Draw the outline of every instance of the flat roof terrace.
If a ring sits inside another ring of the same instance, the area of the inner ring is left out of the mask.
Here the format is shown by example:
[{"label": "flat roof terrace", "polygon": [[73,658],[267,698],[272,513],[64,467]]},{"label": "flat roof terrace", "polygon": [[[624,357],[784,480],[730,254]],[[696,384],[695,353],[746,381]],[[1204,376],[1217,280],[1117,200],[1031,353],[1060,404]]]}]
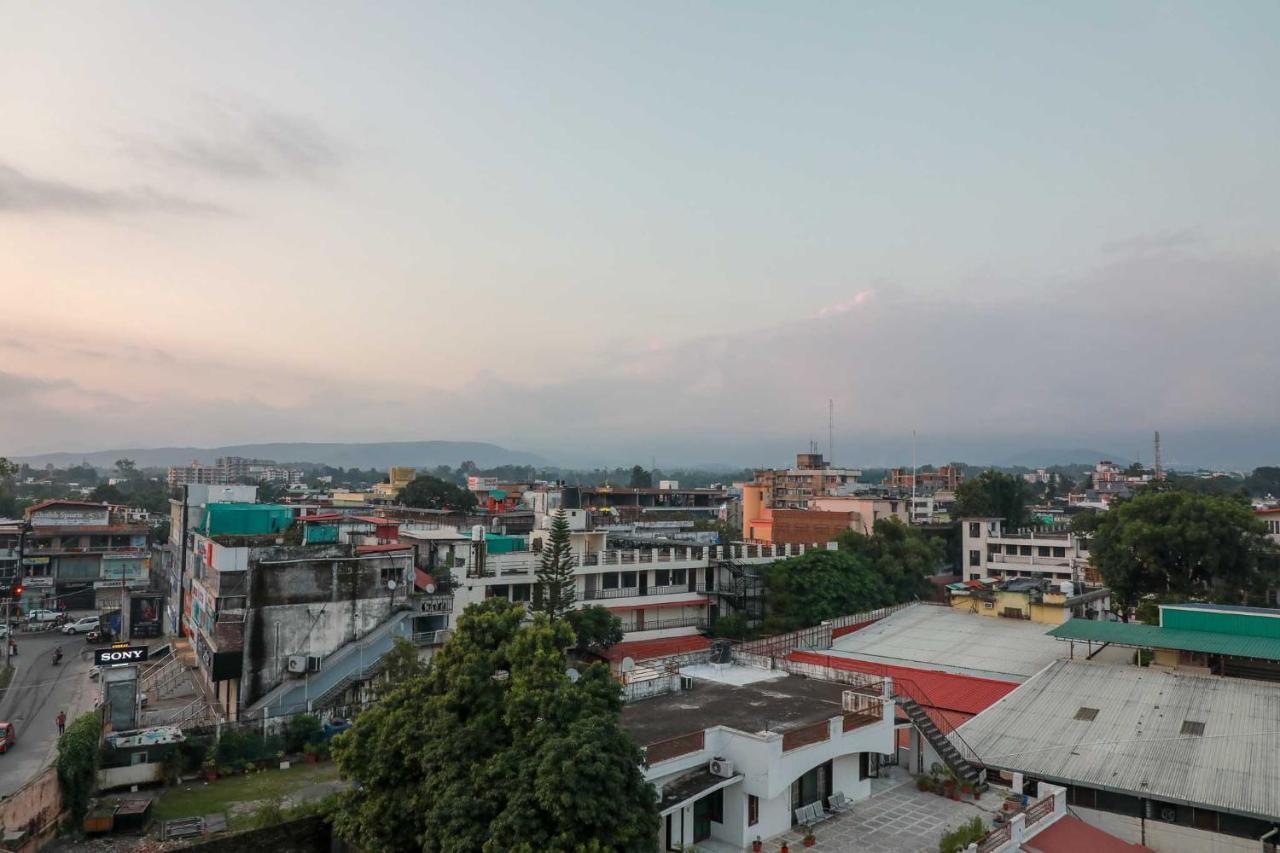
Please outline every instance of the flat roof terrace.
[{"label": "flat roof terrace", "polygon": [[720,725],[740,731],[753,733],[766,731],[780,733],[830,719],[843,713],[842,696],[847,689],[879,696],[880,685],[858,688],[849,685],[794,676],[785,677],[742,685],[726,684],[695,678],[693,689],[635,702],[624,707],[622,723],[640,745],[653,744]]}]

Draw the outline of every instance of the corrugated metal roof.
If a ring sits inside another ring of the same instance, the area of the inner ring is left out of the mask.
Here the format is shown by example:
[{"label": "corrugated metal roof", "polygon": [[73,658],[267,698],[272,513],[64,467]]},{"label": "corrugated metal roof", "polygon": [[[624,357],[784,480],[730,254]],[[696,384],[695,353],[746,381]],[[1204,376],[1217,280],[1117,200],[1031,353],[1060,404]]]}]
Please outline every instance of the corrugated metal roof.
[{"label": "corrugated metal roof", "polygon": [[833,641],[832,653],[875,662],[949,671],[1021,682],[1064,654],[1064,649],[1044,632],[1046,626],[1028,621],[985,616],[964,610],[921,603],[902,609],[858,631]]},{"label": "corrugated metal roof", "polygon": [[[1019,772],[1050,781],[1116,791],[1164,802],[1197,805],[1267,820],[1280,814],[1280,700],[1280,688],[1271,684],[1240,679],[1188,675],[1157,669],[1059,660],[962,726],[959,733],[988,767]],[[1204,735],[1182,735],[1184,721],[1204,722]],[[1076,719],[1081,707],[1098,709],[1092,720]]]},{"label": "corrugated metal roof", "polygon": [[1133,647],[1172,649],[1280,661],[1280,638],[1243,636],[1234,634],[1166,628],[1144,624],[1072,619],[1048,632],[1049,636],[1062,639],[1104,642]]},{"label": "corrugated metal roof", "polygon": [[1273,617],[1280,617],[1280,609],[1238,605],[1205,603],[1181,603],[1161,605],[1161,607],[1167,609],[1200,610],[1212,612],[1217,611],[1232,613],[1241,613],[1261,615]]}]

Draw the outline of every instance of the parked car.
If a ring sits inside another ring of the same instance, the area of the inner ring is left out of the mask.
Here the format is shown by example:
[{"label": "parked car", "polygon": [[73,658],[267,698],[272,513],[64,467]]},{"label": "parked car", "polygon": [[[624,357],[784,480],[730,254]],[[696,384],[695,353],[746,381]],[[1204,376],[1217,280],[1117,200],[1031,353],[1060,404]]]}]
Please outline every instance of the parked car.
[{"label": "parked car", "polygon": [[59,618],[59,614],[55,611],[44,609],[34,609],[27,611],[26,618],[29,623],[52,623],[57,622]]},{"label": "parked car", "polygon": [[16,730],[13,723],[0,721],[0,754],[6,753],[11,748],[16,745]]},{"label": "parked car", "polygon": [[6,638],[9,634],[9,626],[0,622],[0,638]]},{"label": "parked car", "polygon": [[74,634],[87,633],[99,629],[100,626],[99,617],[95,616],[85,616],[63,625],[61,629],[62,633],[70,635]]}]

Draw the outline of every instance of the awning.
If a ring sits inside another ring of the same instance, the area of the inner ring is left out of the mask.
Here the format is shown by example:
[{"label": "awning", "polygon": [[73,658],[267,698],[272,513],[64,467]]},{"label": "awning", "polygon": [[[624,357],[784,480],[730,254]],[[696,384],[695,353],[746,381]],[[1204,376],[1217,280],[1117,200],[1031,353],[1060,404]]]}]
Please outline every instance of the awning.
[{"label": "awning", "polygon": [[705,597],[672,601],[650,602],[618,606],[611,606],[607,608],[610,612],[618,613],[649,609],[655,609],[704,605],[709,603],[709,599]]},{"label": "awning", "polygon": [[704,767],[664,784],[659,805],[660,817],[676,811],[698,800],[715,791],[742,781],[745,776],[738,774],[727,778],[713,775]]}]

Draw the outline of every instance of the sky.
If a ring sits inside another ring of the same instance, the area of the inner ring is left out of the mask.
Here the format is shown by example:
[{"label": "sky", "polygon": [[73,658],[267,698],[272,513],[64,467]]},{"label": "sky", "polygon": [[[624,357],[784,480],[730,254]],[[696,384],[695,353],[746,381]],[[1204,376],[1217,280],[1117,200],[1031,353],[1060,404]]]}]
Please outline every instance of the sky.
[{"label": "sky", "polygon": [[826,437],[832,402],[837,463],[872,465],[907,461],[915,431],[922,461],[996,462],[1030,450],[1083,447],[1143,459],[1158,428],[1171,462],[1242,467],[1280,461],[1280,5],[1273,3],[485,3],[0,3],[0,454],[277,441],[486,440],[567,463],[774,464]]}]

